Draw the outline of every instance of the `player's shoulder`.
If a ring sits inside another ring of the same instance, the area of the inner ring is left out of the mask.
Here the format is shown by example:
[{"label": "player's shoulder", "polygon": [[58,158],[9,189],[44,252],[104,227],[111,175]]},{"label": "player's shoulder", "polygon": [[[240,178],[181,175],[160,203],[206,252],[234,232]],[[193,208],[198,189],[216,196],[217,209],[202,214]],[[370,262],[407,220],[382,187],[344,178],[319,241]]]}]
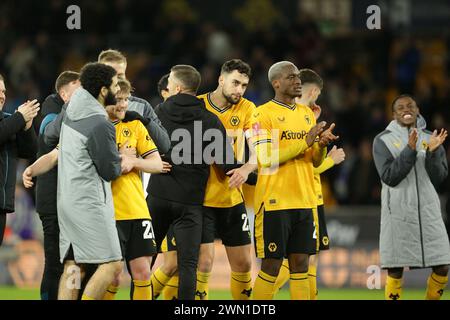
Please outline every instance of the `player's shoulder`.
[{"label": "player's shoulder", "polygon": [[240,108],[245,109],[255,109],[256,107],[256,105],[251,101],[245,98],[241,98],[241,100],[239,102]]},{"label": "player's shoulder", "polygon": [[263,104],[257,106],[256,109],[258,111],[266,111],[271,109],[275,104],[271,100]]},{"label": "player's shoulder", "polygon": [[126,127],[133,131],[138,132],[136,131],[146,130],[145,126],[144,126],[140,120],[132,120],[134,121],[125,122],[121,122],[119,123],[120,127]]},{"label": "player's shoulder", "polygon": [[373,141],[374,141],[374,144],[377,143],[381,142],[383,139],[383,137],[387,136],[392,133],[391,131],[386,129],[386,130],[383,131],[377,135],[375,137]]},{"label": "player's shoulder", "polygon": [[150,103],[144,99],[134,96],[130,96],[128,100],[129,100],[129,104],[136,104],[146,106],[150,106]]}]

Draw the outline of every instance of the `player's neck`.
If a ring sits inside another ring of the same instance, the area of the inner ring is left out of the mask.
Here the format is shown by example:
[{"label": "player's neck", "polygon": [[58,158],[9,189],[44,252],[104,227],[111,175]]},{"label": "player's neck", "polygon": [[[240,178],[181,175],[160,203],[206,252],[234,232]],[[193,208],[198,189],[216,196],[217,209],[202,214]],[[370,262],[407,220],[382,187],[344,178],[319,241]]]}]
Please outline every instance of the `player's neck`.
[{"label": "player's neck", "polygon": [[313,101],[309,100],[311,99],[301,98],[299,98],[295,101],[298,103],[302,105],[310,107],[312,104],[313,106]]},{"label": "player's neck", "polygon": [[222,110],[226,108],[231,107],[231,105],[226,99],[219,91],[217,88],[216,90],[211,93],[210,98],[213,104],[217,107]]},{"label": "player's neck", "polygon": [[276,94],[274,98],[274,100],[275,100],[282,103],[289,105],[294,105],[295,103],[295,96],[294,98],[290,96],[280,94]]}]

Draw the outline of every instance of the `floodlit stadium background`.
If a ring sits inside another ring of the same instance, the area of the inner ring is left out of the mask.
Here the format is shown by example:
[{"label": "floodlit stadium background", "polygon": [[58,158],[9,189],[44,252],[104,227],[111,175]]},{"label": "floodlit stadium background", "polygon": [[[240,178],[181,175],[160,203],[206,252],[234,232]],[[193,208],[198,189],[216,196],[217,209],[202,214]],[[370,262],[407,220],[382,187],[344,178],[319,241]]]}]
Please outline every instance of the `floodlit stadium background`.
[{"label": "floodlit stadium background", "polygon": [[[5,0],[0,3],[0,71],[5,77],[8,91],[5,111],[12,111],[27,98],[38,98],[41,102],[52,90],[57,74],[66,69],[78,71],[84,63],[95,60],[102,49],[113,48],[122,50],[128,57],[128,76],[136,90],[136,95],[147,99],[155,106],[159,101],[155,83],[175,64],[192,64],[201,71],[203,78],[200,94],[215,88],[221,64],[229,58],[241,58],[250,64],[254,73],[246,97],[258,105],[270,99],[273,94],[267,79],[268,68],[278,60],[291,60],[300,68],[308,67],[318,71],[326,85],[319,100],[325,120],[335,122],[347,157],[345,163],[325,174],[323,180],[332,250],[321,254],[319,272],[319,288],[366,288],[369,265],[379,265],[378,252],[380,185],[372,160],[371,147],[373,137],[383,130],[390,119],[390,102],[399,93],[413,93],[430,129],[450,127],[450,2],[446,0],[398,0],[394,1],[344,0],[225,0],[212,1],[190,0],[139,1],[135,0],[79,1],[51,0],[47,1]],[[16,215],[11,215],[4,244],[0,249],[0,286],[38,287],[43,268],[42,234],[40,222],[34,210],[33,194],[22,189],[20,177],[26,162],[18,170]],[[229,279],[228,264],[223,250],[219,245],[211,282],[212,289],[226,289]],[[81,9],[81,30],[69,31],[66,26],[67,6],[77,4]],[[369,16],[366,10],[372,3],[381,7],[381,30],[368,30],[366,23]],[[424,287],[427,275],[420,270],[405,274],[405,287]],[[440,189],[444,215],[449,213],[450,178]],[[0,300],[11,294],[0,291]],[[445,147],[450,160],[450,152],[448,140]]]}]

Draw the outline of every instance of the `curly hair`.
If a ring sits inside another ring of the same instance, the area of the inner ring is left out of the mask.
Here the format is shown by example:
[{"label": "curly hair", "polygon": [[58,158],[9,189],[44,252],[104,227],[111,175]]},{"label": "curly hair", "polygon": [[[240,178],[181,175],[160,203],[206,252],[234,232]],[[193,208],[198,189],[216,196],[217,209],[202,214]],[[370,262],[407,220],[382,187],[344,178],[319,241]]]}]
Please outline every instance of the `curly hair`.
[{"label": "curly hair", "polygon": [[89,63],[82,68],[80,76],[80,80],[82,87],[90,93],[94,98],[98,98],[102,87],[110,88],[113,82],[112,78],[118,74],[115,69],[107,65],[99,63]]},{"label": "curly hair", "polygon": [[246,75],[250,78],[252,74],[251,66],[243,61],[239,59],[233,59],[224,63],[221,70],[221,74],[226,73],[230,73],[236,70],[240,73]]}]

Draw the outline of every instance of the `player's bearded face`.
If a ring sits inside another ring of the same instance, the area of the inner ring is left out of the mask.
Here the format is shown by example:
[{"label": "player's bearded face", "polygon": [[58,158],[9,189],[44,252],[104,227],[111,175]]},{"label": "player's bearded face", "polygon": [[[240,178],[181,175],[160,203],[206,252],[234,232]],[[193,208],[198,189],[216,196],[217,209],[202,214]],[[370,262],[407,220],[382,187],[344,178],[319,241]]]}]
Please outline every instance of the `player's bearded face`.
[{"label": "player's bearded face", "polygon": [[247,75],[240,73],[236,70],[231,73],[223,76],[223,82],[222,93],[223,97],[227,100],[227,102],[233,105],[238,103],[242,98],[248,86],[249,81],[249,77]]},{"label": "player's bearded face", "polygon": [[229,103],[233,105],[238,103],[241,100],[242,96],[243,95],[238,94],[228,93],[225,88],[223,88],[222,93],[225,98],[227,101]]},{"label": "player's bearded face", "polygon": [[108,92],[106,97],[105,98],[105,105],[107,106],[112,105],[116,105],[117,101],[115,94],[110,90],[112,89],[108,89]]}]

